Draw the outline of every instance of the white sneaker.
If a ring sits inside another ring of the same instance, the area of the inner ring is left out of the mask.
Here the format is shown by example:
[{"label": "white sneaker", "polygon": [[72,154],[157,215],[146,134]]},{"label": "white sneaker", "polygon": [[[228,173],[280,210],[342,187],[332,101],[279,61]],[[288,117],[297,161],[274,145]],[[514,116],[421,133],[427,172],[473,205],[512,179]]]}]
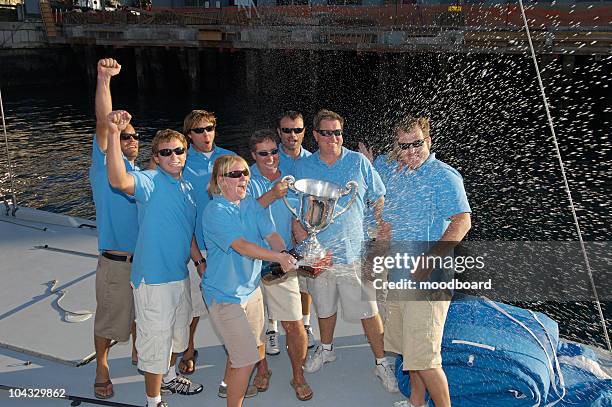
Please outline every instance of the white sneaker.
[{"label": "white sneaker", "polygon": [[324,350],[320,344],[310,357],[306,361],[304,365],[304,371],[308,373],[313,373],[321,369],[322,365],[328,362],[332,362],[336,360],[336,356],[334,350]]},{"label": "white sneaker", "polygon": [[269,355],[277,355],[280,353],[279,342],[279,334],[275,331],[269,331],[265,333],[267,337],[266,346],[266,353]]},{"label": "white sneaker", "polygon": [[379,377],[386,391],[392,393],[400,392],[399,391],[397,380],[395,374],[394,363],[389,358],[385,358],[381,364],[376,364],[374,370],[374,374]]},{"label": "white sneaker", "polygon": [[306,331],[308,343],[307,347],[310,349],[314,347],[315,345],[315,339],[313,333],[312,327],[309,325],[304,325],[304,327]]}]

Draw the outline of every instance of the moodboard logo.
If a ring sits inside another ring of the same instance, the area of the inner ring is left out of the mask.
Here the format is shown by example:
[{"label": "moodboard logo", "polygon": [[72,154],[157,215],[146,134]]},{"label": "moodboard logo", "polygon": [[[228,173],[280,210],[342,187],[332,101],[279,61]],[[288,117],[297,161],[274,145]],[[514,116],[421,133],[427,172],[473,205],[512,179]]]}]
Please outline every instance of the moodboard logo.
[{"label": "moodboard logo", "polygon": [[557,301],[562,302],[593,301],[596,296],[602,301],[612,301],[612,242],[586,242],[583,249],[579,242],[528,241],[516,242],[493,241],[455,242],[379,242],[371,242],[364,247],[361,278],[376,289],[391,293],[398,299],[414,299],[414,295],[406,292],[443,290],[478,296],[484,296],[497,301]]}]

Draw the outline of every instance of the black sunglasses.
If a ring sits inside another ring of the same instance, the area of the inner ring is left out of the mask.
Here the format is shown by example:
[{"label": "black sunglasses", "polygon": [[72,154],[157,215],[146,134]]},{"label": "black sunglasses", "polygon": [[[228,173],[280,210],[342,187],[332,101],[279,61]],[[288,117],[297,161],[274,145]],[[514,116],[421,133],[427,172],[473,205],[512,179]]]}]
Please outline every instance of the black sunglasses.
[{"label": "black sunglasses", "polygon": [[323,136],[328,137],[337,136],[335,137],[340,137],[343,135],[343,131],[342,129],[330,130],[325,130],[317,129],[316,131],[322,135]]},{"label": "black sunglasses", "polygon": [[140,139],[140,135],[137,133],[121,133],[120,135],[120,139],[126,141],[132,139],[133,139],[136,141],[138,141]]},{"label": "black sunglasses", "polygon": [[240,170],[236,170],[228,172],[222,175],[225,177],[232,178],[239,178],[242,176],[248,177],[250,173],[249,174],[249,170],[245,168],[246,169]]},{"label": "black sunglasses", "polygon": [[215,125],[209,125],[205,127],[202,127],[192,128],[189,130],[197,134],[201,134],[205,132],[204,131],[208,132],[212,132],[215,128]]},{"label": "black sunglasses", "polygon": [[171,149],[167,148],[165,149],[161,149],[158,151],[158,155],[165,157],[169,156],[174,152],[175,155],[181,155],[185,153],[185,148],[183,147],[176,147],[178,148]]},{"label": "black sunglasses", "polygon": [[402,150],[407,150],[411,148],[419,148],[423,146],[425,142],[425,139],[421,139],[410,143],[398,143],[398,147]]},{"label": "black sunglasses", "polygon": [[274,155],[278,154],[279,150],[280,149],[276,148],[269,151],[259,151],[255,153],[258,155],[264,157],[266,157],[270,155]]},{"label": "black sunglasses", "polygon": [[290,134],[293,132],[297,134],[299,134],[303,132],[304,131],[304,127],[299,127],[301,128],[281,128],[281,130],[283,133]]}]

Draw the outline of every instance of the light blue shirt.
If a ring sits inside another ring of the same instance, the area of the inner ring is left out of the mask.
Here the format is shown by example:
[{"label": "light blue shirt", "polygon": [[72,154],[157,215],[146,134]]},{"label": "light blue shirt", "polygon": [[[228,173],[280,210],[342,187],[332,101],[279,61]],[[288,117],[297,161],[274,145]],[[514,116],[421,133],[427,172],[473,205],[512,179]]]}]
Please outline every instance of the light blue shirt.
[{"label": "light blue shirt", "polygon": [[438,241],[442,236],[450,223],[450,217],[457,214],[471,212],[460,173],[452,167],[436,159],[433,152],[422,165],[415,170],[404,169],[398,172],[399,166],[397,162],[388,162],[385,154],[376,158],[374,165],[380,174],[387,190],[382,218],[392,225],[392,241],[417,242],[431,242]]},{"label": "light blue shirt", "polygon": [[259,285],[261,276],[261,260],[257,260],[241,255],[232,248],[231,244],[240,238],[263,247],[265,238],[275,231],[269,209],[264,209],[254,198],[247,196],[237,205],[230,202],[221,195],[215,195],[204,211],[204,217],[203,230],[208,249],[207,268],[202,280],[202,289],[205,301],[209,306],[213,300],[219,303],[242,303],[247,301]]},{"label": "light blue shirt", "polygon": [[[292,222],[293,216],[282,199],[277,199],[269,206],[276,231],[281,235],[288,251],[293,247],[292,240]],[[252,176],[247,188],[247,194],[255,199],[257,199],[267,192],[271,190],[276,183],[281,181],[284,174],[281,170],[281,177],[274,181],[269,180],[263,176],[255,164],[250,167]],[[297,198],[288,194],[287,199],[293,208],[297,208]]]},{"label": "light blue shirt", "polygon": [[284,152],[282,147],[283,146],[279,145],[279,168],[283,176],[288,175],[295,175],[294,173],[295,167],[297,162],[302,159],[308,157],[313,154],[307,150],[302,146],[300,154],[295,158],[290,156]]},{"label": "light blue shirt", "polygon": [[[96,212],[96,220],[98,235],[98,248],[100,252],[107,250],[113,250],[134,253],[138,232],[138,212],[135,200],[122,192],[111,187],[108,179],[106,161],[106,155],[100,148],[94,135],[92,154],[92,163],[89,171],[89,175]],[[139,167],[133,165],[124,157],[125,166],[127,171],[139,171]]]},{"label": "light blue shirt", "polygon": [[139,204],[139,208],[141,212],[141,221],[131,274],[131,280],[134,286],[138,287],[143,278],[146,284],[161,284],[185,279],[188,275],[187,265],[190,258],[191,242],[195,227],[196,207],[192,185],[184,179],[177,180],[165,172],[159,167],[155,170],[151,170],[129,173],[135,180],[135,192],[134,196]]},{"label": "light blue shirt", "polygon": [[197,214],[195,234],[198,246],[201,250],[205,250],[206,248],[202,234],[202,215],[206,206],[210,200],[207,190],[215,160],[219,157],[225,155],[236,155],[232,151],[219,147],[215,145],[213,149],[212,154],[209,159],[204,153],[196,151],[192,144],[189,149],[183,173],[184,179],[192,184],[194,191],[195,200],[197,205]]},{"label": "light blue shirt", "polygon": [[[352,263],[360,259],[364,235],[363,227],[365,203],[366,198],[374,203],[385,194],[385,187],[380,177],[368,159],[362,154],[342,147],[341,157],[331,166],[321,160],[319,151],[304,159],[298,161],[295,170],[295,180],[306,178],[316,179],[331,182],[342,188],[346,187],[347,182],[355,181],[359,184],[357,198],[348,211],[339,217],[324,230],[317,235],[319,242],[326,248],[332,250],[334,263],[347,264]],[[350,198],[351,193],[339,199],[334,212],[336,213],[346,206]]]}]

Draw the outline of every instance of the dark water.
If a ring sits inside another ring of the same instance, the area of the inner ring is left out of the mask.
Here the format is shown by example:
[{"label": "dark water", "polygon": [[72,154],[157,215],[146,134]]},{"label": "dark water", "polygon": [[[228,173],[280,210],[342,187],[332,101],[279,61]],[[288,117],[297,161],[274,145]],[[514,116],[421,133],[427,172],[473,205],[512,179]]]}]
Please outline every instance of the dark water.
[{"label": "dark water", "polygon": [[[252,130],[274,126],[273,118],[285,108],[304,111],[308,132],[305,144],[312,151],[311,120],[315,111],[325,106],[346,116],[345,147],[356,148],[357,141],[365,141],[382,153],[388,147],[390,123],[403,112],[429,115],[433,123],[432,135],[437,156],[462,172],[473,213],[473,225],[468,240],[530,240],[569,241],[578,240],[531,60],[528,56],[425,54],[380,55],[331,52],[318,53],[269,51],[249,56],[238,52],[209,63],[197,92],[191,95],[185,79],[175,74],[171,63],[166,66],[167,83],[156,79],[154,90],[138,92],[132,68],[127,64],[113,87],[114,106],[131,112],[139,132],[145,136],[140,155],[148,157],[150,140],[157,128],[180,129],[184,115],[194,107],[215,111],[218,118],[218,144],[247,156],[246,143]],[[95,120],[93,106],[93,85],[82,79],[70,87],[12,89],[3,93],[17,193],[19,203],[47,210],[90,218],[95,217],[87,175]],[[560,57],[540,61],[562,156],[585,241],[611,241],[612,162],[610,69],[612,58],[578,57],[574,61]],[[601,329],[592,303],[556,303],[536,304],[530,306],[545,310],[561,323],[564,335],[602,344]],[[1,194],[9,191],[4,151],[0,160]],[[85,79],[83,72],[70,72]],[[611,269],[597,271],[609,274]],[[609,305],[606,314],[612,315]]]}]

